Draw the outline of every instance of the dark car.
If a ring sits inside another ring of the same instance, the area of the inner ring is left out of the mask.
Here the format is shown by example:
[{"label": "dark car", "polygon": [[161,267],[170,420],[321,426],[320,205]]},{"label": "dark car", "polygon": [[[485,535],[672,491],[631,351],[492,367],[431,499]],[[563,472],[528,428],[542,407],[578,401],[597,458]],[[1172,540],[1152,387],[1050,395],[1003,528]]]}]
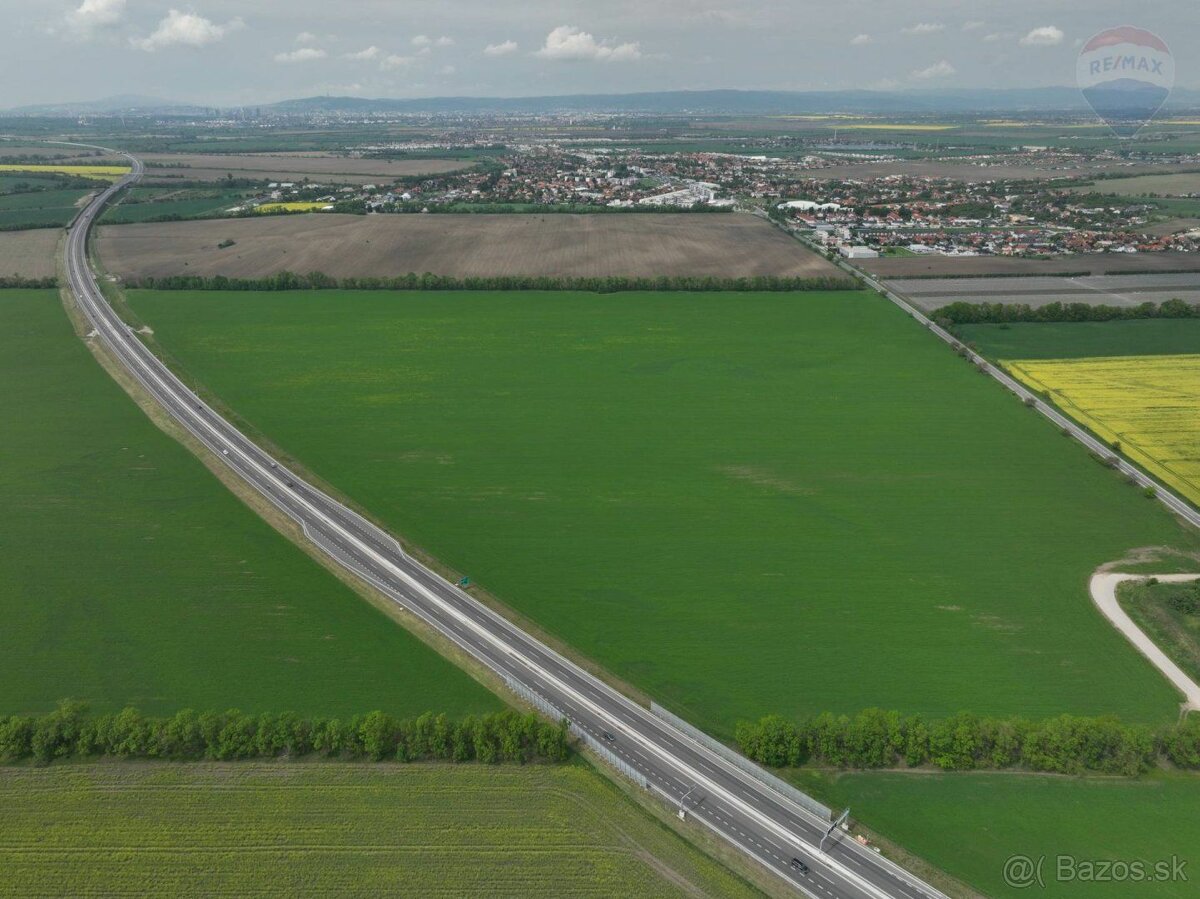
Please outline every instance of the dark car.
[{"label": "dark car", "polygon": [[801,859],[794,857],[791,861],[791,867],[802,874],[809,874],[809,868]]},{"label": "dark car", "polygon": [[607,731],[603,731],[602,734],[603,739],[610,742],[615,740],[614,736],[611,732]]}]

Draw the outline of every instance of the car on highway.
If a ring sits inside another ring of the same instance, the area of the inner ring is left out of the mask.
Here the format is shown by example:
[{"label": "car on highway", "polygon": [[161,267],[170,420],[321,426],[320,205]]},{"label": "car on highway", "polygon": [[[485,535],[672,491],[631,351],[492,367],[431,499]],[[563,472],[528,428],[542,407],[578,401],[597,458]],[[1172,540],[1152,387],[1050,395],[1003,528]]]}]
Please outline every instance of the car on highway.
[{"label": "car on highway", "polygon": [[791,861],[791,868],[797,871],[801,874],[808,874],[810,869],[802,860],[794,856]]}]

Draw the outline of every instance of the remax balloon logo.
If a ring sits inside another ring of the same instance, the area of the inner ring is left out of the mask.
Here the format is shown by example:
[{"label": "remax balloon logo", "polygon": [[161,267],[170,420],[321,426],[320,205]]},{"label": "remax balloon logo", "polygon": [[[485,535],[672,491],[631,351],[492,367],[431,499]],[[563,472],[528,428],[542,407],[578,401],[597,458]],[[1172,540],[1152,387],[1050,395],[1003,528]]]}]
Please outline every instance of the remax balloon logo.
[{"label": "remax balloon logo", "polygon": [[1132,137],[1153,118],[1168,97],[1175,81],[1174,60],[1165,42],[1158,35],[1129,25],[1101,31],[1083,45],[1077,63],[1077,83],[1088,103],[1100,118],[1120,137]]}]

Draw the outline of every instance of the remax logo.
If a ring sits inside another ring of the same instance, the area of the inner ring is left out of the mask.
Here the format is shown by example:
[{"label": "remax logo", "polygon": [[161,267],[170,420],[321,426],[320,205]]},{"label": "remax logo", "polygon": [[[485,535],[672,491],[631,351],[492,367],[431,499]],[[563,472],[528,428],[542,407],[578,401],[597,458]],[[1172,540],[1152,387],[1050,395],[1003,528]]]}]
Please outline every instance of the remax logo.
[{"label": "remax logo", "polygon": [[1101,119],[1119,136],[1131,137],[1154,117],[1167,98],[1175,82],[1175,63],[1168,47],[1160,37],[1148,31],[1130,26],[1124,26],[1099,32],[1083,45],[1077,61],[1077,83],[1089,104]]}]

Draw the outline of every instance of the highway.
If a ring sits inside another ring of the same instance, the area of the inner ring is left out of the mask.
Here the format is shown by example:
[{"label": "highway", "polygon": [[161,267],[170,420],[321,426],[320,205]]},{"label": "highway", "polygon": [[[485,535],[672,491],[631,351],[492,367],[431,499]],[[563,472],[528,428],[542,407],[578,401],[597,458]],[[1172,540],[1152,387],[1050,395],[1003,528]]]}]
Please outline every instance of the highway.
[{"label": "highway", "polygon": [[406,555],[396,539],[284,467],[231,425],[172,374],[135,335],[105,300],[87,258],[89,231],[109,200],[142,177],[142,162],[129,155],[132,172],[96,196],[69,227],[65,253],[66,276],[77,303],[110,353],[164,410],[242,480],[300,526],[307,539],[337,563],[439,632],[548,714],[569,719],[573,734],[635,783],[686,812],[687,819],[707,827],[802,894],[823,899],[945,898],[937,890],[836,829],[820,849],[830,825],[826,818],[669,721],[643,708]]}]

